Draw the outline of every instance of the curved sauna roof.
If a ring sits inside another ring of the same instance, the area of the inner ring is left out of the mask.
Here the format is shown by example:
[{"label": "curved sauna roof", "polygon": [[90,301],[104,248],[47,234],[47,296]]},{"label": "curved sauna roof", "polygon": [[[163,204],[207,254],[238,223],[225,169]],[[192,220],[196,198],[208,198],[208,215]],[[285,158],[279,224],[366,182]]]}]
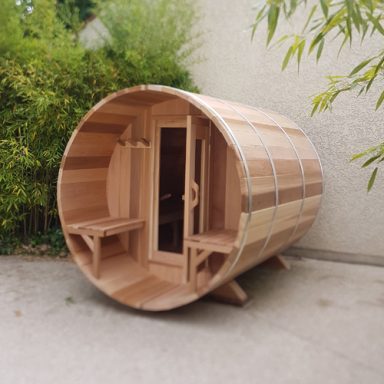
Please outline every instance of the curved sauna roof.
[{"label": "curved sauna roof", "polygon": [[322,171],[318,156],[311,142],[297,125],[285,117],[274,112],[163,86],[142,85],[117,92],[103,99],[85,115],[73,133],[64,154],[58,179],[58,208],[67,244],[77,264],[94,285],[121,303],[137,308],[149,310],[164,310],[180,306],[195,300],[272,256],[281,252],[307,232],[316,217],[322,193]]}]

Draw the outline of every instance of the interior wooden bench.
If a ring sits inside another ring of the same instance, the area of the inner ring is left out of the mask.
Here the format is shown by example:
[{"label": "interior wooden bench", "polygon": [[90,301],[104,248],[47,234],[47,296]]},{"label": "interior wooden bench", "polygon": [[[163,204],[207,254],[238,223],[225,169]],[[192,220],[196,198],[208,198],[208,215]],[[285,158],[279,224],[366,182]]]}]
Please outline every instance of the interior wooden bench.
[{"label": "interior wooden bench", "polygon": [[92,267],[93,273],[96,278],[100,277],[101,244],[101,238],[110,236],[142,228],[144,225],[144,220],[140,219],[117,218],[113,217],[105,217],[83,222],[66,225],[68,233],[80,235],[92,252]]},{"label": "interior wooden bench", "polygon": [[189,261],[190,265],[189,271],[189,280],[192,287],[194,290],[196,288],[197,280],[197,267],[203,262],[214,252],[229,254],[233,249],[237,234],[237,231],[222,229],[220,230],[210,230],[203,233],[193,235],[184,239],[184,245],[190,249],[190,257]]}]

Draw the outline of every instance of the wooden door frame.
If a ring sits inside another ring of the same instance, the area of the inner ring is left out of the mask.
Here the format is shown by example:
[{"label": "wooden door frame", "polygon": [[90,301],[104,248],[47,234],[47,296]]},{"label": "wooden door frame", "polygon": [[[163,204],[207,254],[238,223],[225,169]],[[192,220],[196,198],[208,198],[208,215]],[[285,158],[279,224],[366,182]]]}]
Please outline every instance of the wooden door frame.
[{"label": "wooden door frame", "polygon": [[151,221],[149,255],[149,261],[181,267],[183,269],[182,276],[183,283],[187,281],[189,260],[188,250],[183,243],[183,253],[177,253],[162,251],[158,250],[158,230],[159,208],[160,157],[161,135],[161,129],[186,128],[186,152],[184,190],[184,227],[183,238],[188,237],[193,229],[194,225],[193,220],[193,207],[191,210],[192,196],[191,182],[195,177],[195,168],[196,140],[202,140],[201,153],[201,159],[199,199],[200,218],[199,227],[199,232],[203,232],[208,228],[209,196],[209,167],[210,145],[210,124],[208,120],[189,115],[181,117],[153,117],[152,121],[154,142],[154,151],[152,167],[153,173],[153,205],[151,211]]},{"label": "wooden door frame", "polygon": [[184,268],[186,264],[185,257],[179,257],[184,255],[184,253],[177,253],[162,251],[158,250],[158,227],[159,209],[160,163],[161,129],[185,128],[187,131],[187,118],[185,117],[153,117],[154,141],[153,172],[153,197],[152,218],[151,222],[152,228],[151,230],[149,260],[152,261],[172,265]]},{"label": "wooden door frame", "polygon": [[193,219],[193,212],[192,202],[195,197],[192,192],[192,184],[195,179],[196,173],[195,167],[196,153],[196,144],[197,140],[201,140],[201,158],[200,181],[198,196],[198,208],[200,212],[199,219],[199,233],[203,232],[208,228],[209,182],[209,157],[210,125],[208,121],[199,117],[189,115],[187,118],[187,134],[185,188],[185,203],[184,228],[184,238],[191,236],[193,233],[194,224]]},{"label": "wooden door frame", "polygon": [[208,228],[209,222],[208,223],[209,215],[209,186],[210,166],[209,168],[210,160],[210,134],[211,128],[210,121],[199,118],[195,118],[192,122],[192,124],[196,124],[196,140],[201,140],[202,143],[201,148],[200,192],[200,197],[199,208],[200,212],[199,219],[199,233],[205,232]]}]

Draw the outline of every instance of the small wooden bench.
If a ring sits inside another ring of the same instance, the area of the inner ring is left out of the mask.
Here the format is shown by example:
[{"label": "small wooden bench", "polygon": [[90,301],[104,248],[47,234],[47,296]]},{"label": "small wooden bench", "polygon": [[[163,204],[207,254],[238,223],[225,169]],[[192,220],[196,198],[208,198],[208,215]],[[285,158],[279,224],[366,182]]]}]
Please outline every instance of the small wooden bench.
[{"label": "small wooden bench", "polygon": [[69,234],[76,234],[81,236],[92,252],[92,265],[93,273],[96,278],[100,277],[101,244],[101,238],[110,236],[138,229],[143,228],[145,222],[141,219],[115,218],[113,217],[105,217],[83,222],[70,224],[66,226],[66,228]]},{"label": "small wooden bench", "polygon": [[203,262],[214,252],[229,254],[233,249],[236,238],[237,232],[233,230],[211,230],[203,233],[190,236],[184,239],[184,245],[190,249],[190,257],[189,261],[190,265],[189,272],[189,280],[191,285],[195,290],[197,282],[197,267]]}]

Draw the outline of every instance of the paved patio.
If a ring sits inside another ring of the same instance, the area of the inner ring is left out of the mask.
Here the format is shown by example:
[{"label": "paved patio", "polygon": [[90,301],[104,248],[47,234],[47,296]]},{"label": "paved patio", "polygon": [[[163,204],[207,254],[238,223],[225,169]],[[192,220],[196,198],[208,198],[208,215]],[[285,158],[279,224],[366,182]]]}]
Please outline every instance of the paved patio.
[{"label": "paved patio", "polygon": [[61,261],[0,256],[0,382],[6,384],[146,383],[209,384],[285,383],[338,384],[384,383],[384,268],[308,260],[293,260],[291,271],[277,271],[259,268],[249,272],[239,280],[252,298],[244,309],[203,300],[171,312],[154,314],[135,311],[115,303],[94,288],[69,261]]}]

